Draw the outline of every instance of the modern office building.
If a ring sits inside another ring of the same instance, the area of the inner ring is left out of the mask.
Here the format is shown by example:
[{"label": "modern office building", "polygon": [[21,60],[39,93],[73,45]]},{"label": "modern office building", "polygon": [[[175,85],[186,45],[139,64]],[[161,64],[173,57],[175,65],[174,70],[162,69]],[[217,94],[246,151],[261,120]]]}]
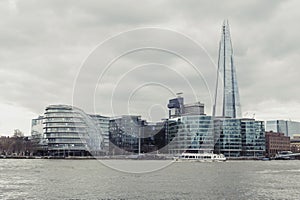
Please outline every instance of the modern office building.
[{"label": "modern office building", "polygon": [[296,136],[300,134],[300,122],[296,121],[287,121],[287,125],[288,129],[287,136],[292,137]]},{"label": "modern office building", "polygon": [[225,155],[225,157],[229,158],[236,157],[240,157],[242,152],[242,143],[241,124],[241,120],[239,119],[225,118],[217,118],[214,120],[215,130],[215,153],[221,153]]},{"label": "modern office building", "polygon": [[141,136],[141,127],[146,125],[145,124],[145,120],[141,120],[141,116],[129,115],[122,115],[122,116],[110,118],[109,127],[110,149],[110,153],[113,155],[118,155],[135,154],[139,153],[139,144],[140,140],[139,139]]},{"label": "modern office building", "polygon": [[166,121],[154,123],[149,123],[145,120],[141,119],[141,116],[129,115],[123,115],[118,117],[114,117],[110,119],[109,131],[110,145],[110,155],[129,155],[143,153],[141,154],[160,153],[167,153],[166,146],[167,139],[166,128]]},{"label": "modern office building", "polygon": [[34,119],[32,119],[31,128],[31,134],[32,138],[42,138],[43,136],[43,119],[44,117],[42,116],[40,116]]},{"label": "modern office building", "polygon": [[256,121],[253,119],[243,119],[225,118],[219,117],[214,120],[215,134],[214,133],[215,141],[215,153],[220,153],[224,154],[227,158],[248,157],[262,157],[265,152],[265,138],[264,134],[265,130],[263,121]]},{"label": "modern office building", "polygon": [[284,151],[290,151],[291,147],[290,146],[290,137],[286,136],[282,133],[272,132],[267,132],[265,133],[266,141],[266,157],[272,158],[273,157],[279,152]]},{"label": "modern office building", "polygon": [[264,122],[262,121],[256,121],[253,119],[241,119],[241,126],[242,146],[242,156],[247,157],[261,157],[265,155],[265,131]]},{"label": "modern office building", "polygon": [[214,148],[214,141],[213,120],[211,116],[206,116],[204,113],[204,104],[199,102],[194,103],[190,104],[184,104],[184,98],[180,96],[169,100],[168,106],[169,110],[169,118],[166,122],[166,132],[167,136],[168,150],[169,154],[175,155],[180,154],[184,152],[212,152]]},{"label": "modern office building", "polygon": [[284,133],[286,137],[287,136],[288,136],[292,138],[294,134],[300,134],[300,122],[295,121],[281,120],[270,120],[266,122],[266,131],[271,131],[275,132]]},{"label": "modern office building", "polygon": [[141,140],[141,147],[140,152],[143,153],[155,153],[153,154],[162,153],[168,153],[167,148],[167,142],[166,125],[166,121],[160,121],[162,122],[150,123],[145,123],[145,126],[142,126],[141,135],[142,135]]},{"label": "modern office building", "polygon": [[[223,96],[222,115],[223,117],[240,118],[241,116],[241,108],[240,101],[239,92],[236,73],[236,67],[234,63],[233,48],[231,40],[230,31],[229,27],[228,20],[225,20],[223,24],[222,29],[221,39],[219,45],[218,68],[217,86],[216,87],[215,102],[213,110],[213,117],[216,113],[217,91],[218,85],[220,82],[223,83]],[[220,72],[221,77],[222,78],[218,77]]]},{"label": "modern office building", "polygon": [[72,106],[64,105],[51,105],[46,108],[44,115],[44,133],[48,141],[48,151],[50,155],[55,156],[83,156],[92,154],[93,155],[102,155],[104,152],[104,140],[101,131],[98,127],[93,118],[80,109]]},{"label": "modern office building", "polygon": [[168,121],[168,131],[167,129],[168,137],[168,148],[169,154],[175,155],[180,154],[184,152],[201,152],[199,153],[208,152],[212,152],[214,148],[214,140],[213,121],[211,116],[201,115],[187,115],[176,118],[173,118]]}]

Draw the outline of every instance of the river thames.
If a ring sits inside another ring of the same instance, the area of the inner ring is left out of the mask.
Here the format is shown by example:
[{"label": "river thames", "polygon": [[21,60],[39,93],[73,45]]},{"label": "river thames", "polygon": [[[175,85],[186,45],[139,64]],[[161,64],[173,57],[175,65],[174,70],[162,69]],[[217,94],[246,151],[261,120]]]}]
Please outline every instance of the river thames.
[{"label": "river thames", "polygon": [[[170,161],[152,161],[118,160],[109,161],[115,170],[106,166],[97,160],[71,160],[23,159],[19,160],[11,159],[0,159],[0,199],[299,199],[300,195],[300,160],[288,161],[232,161],[216,163],[198,163],[194,162],[182,163],[166,163]],[[146,173],[125,173],[126,166],[136,165],[142,162],[145,168],[149,167],[154,169],[153,166],[168,166],[161,169]]]}]

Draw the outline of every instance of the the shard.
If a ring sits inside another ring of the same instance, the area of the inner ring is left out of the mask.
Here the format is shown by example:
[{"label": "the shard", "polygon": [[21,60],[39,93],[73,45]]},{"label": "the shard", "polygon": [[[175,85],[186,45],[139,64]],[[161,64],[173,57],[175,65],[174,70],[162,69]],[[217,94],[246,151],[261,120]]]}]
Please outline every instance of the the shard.
[{"label": "the shard", "polygon": [[230,35],[230,31],[229,27],[228,20],[225,20],[223,24],[222,29],[221,39],[219,45],[218,69],[219,76],[222,80],[223,86],[222,85],[223,91],[223,104],[222,115],[223,117],[240,118],[241,116],[241,108],[239,94],[237,79],[236,74],[236,69],[234,64],[233,53],[233,49]]}]

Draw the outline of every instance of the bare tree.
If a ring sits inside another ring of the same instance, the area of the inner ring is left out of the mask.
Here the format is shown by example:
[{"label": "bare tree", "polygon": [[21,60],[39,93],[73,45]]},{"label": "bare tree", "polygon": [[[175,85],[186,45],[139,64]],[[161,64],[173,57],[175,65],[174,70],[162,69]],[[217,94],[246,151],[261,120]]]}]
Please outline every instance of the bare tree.
[{"label": "bare tree", "polygon": [[24,136],[23,132],[18,129],[15,129],[14,131],[14,135],[12,136],[17,137],[24,137]]}]

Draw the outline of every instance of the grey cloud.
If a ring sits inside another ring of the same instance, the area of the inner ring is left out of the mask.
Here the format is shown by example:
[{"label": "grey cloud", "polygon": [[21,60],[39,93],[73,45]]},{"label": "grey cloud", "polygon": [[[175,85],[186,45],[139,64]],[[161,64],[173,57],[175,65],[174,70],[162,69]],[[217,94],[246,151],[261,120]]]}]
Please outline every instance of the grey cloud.
[{"label": "grey cloud", "polygon": [[[291,103],[299,113],[300,106],[298,102],[300,94],[296,92],[300,84],[299,73],[299,37],[300,30],[298,26],[300,15],[298,11],[299,5],[298,1],[211,1],[66,1],[16,1],[16,8],[12,7],[8,1],[0,1],[0,57],[1,61],[0,76],[0,87],[2,94],[0,98],[2,103],[13,103],[37,114],[42,113],[45,105],[55,103],[72,103],[73,84],[80,67],[84,60],[89,54],[100,42],[117,33],[139,27],[160,27],[179,31],[194,39],[206,49],[195,50],[194,45],[188,45],[187,41],[169,37],[156,42],[154,34],[150,32],[130,38],[124,36],[124,43],[111,43],[105,47],[106,52],[90,60],[96,63],[90,70],[81,69],[79,82],[81,89],[85,92],[74,101],[89,112],[93,111],[91,106],[93,94],[98,77],[106,66],[96,65],[102,61],[107,62],[119,52],[139,45],[143,39],[154,45],[158,45],[177,50],[182,53],[195,63],[205,75],[212,91],[215,83],[215,69],[205,52],[206,50],[217,64],[218,43],[220,38],[222,20],[228,18],[230,23],[242,103],[244,112],[255,110],[255,104],[261,109],[257,117],[265,118],[271,115],[289,118],[289,114],[281,115],[277,109],[268,108],[268,101],[273,106],[286,106],[289,110]],[[97,96],[100,103],[97,108],[101,114],[101,108],[110,106],[109,99],[103,97],[109,95],[120,73],[145,62],[155,62],[169,65],[183,73],[196,87],[198,98],[209,106],[210,101],[203,89],[202,84],[185,63],[173,56],[145,51],[126,56],[114,65],[115,69],[107,74],[105,81],[101,86],[101,94]],[[194,100],[186,85],[182,85],[177,76],[166,75],[163,71],[155,70],[150,74],[137,71],[128,79],[122,83],[114,100],[115,104],[122,105],[122,102],[127,102],[128,94],[125,90],[152,78],[157,81],[165,79],[176,90],[181,90],[186,94],[188,102]],[[143,106],[148,107],[154,103],[165,104],[169,94],[156,95],[156,88],[148,89],[145,98],[135,98],[136,107],[131,103],[131,110],[145,114]],[[300,120],[300,115],[290,114],[296,120]],[[211,108],[206,108],[208,114]]]}]

